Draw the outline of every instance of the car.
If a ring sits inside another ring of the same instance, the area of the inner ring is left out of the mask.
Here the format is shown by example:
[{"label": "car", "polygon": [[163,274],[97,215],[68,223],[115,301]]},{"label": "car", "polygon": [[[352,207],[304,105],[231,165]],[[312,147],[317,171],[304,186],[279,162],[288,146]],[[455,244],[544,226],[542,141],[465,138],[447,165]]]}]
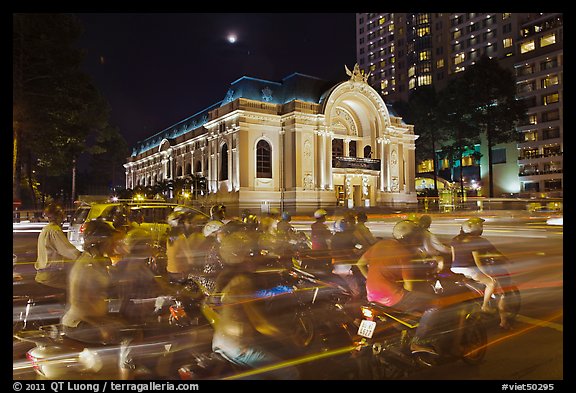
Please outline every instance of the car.
[{"label": "car", "polygon": [[140,226],[151,233],[153,243],[157,245],[163,246],[170,227],[166,220],[169,215],[177,208],[194,212],[209,217],[209,215],[198,209],[188,206],[163,201],[151,200],[116,200],[114,201],[87,203],[81,203],[72,216],[69,225],[67,233],[68,240],[77,248],[83,252],[83,233],[86,223],[92,220],[99,219],[103,220],[111,225],[115,214],[121,209],[126,208],[130,210],[130,219],[134,220],[136,216],[142,219]]},{"label": "car", "polygon": [[563,216],[553,216],[555,217],[550,217],[546,220],[546,224],[549,225],[563,226]]}]

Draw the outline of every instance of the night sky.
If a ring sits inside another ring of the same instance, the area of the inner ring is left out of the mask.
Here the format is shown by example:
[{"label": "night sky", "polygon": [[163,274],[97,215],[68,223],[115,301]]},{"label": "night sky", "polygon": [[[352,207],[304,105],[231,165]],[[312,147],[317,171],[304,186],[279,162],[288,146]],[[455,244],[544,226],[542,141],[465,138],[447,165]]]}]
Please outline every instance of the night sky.
[{"label": "night sky", "polygon": [[355,62],[355,13],[350,13],[136,13],[77,13],[86,31],[78,45],[85,50],[85,68],[112,108],[112,125],[117,126],[131,147],[136,143],[222,100],[232,82],[243,76],[279,81],[292,73],[297,72],[329,80],[339,81],[347,79],[344,64],[351,69]]}]

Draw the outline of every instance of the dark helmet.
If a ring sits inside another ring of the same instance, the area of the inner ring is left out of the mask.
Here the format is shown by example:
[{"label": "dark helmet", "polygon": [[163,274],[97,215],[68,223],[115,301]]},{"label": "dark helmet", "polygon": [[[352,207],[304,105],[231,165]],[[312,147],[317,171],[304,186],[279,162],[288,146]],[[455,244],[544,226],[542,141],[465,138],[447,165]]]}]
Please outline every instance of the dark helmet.
[{"label": "dark helmet", "polygon": [[368,219],[367,214],[364,212],[359,212],[356,217],[357,221],[360,222],[366,222]]},{"label": "dark helmet", "polygon": [[292,217],[290,213],[286,211],[283,211],[281,215],[281,220],[283,221],[287,221],[287,222],[291,221]]},{"label": "dark helmet", "polygon": [[210,217],[213,219],[223,219],[225,216],[226,212],[226,208],[223,204],[219,203],[214,205],[210,208]]},{"label": "dark helmet", "polygon": [[122,230],[126,229],[129,225],[129,218],[130,212],[128,208],[122,206],[117,208],[113,215],[112,219],[112,223],[115,229]]},{"label": "dark helmet", "polygon": [[427,229],[430,227],[432,220],[431,216],[424,214],[426,215],[422,215],[418,220],[418,224],[421,228],[426,229]]},{"label": "dark helmet", "polygon": [[353,228],[352,224],[349,220],[345,218],[337,219],[334,223],[334,228],[335,232],[344,232]]},{"label": "dark helmet", "polygon": [[257,216],[253,214],[248,214],[247,216],[242,219],[242,221],[246,226],[248,229],[252,229],[253,230],[257,229],[259,225],[259,221]]},{"label": "dark helmet", "polygon": [[463,233],[469,234],[474,236],[478,236],[482,235],[483,231],[483,223],[485,220],[479,217],[472,217],[465,221],[461,224],[461,229]]},{"label": "dark helmet", "polygon": [[84,246],[85,249],[98,246],[111,239],[119,232],[106,222],[102,220],[92,220],[85,224],[84,231],[83,230]]},{"label": "dark helmet", "polygon": [[399,241],[407,243],[411,243],[416,241],[420,238],[422,233],[422,229],[414,221],[408,220],[402,220],[395,224],[392,232],[393,238]]},{"label": "dark helmet", "polygon": [[51,203],[45,208],[43,212],[45,217],[50,221],[61,221],[63,220],[65,215],[64,211],[61,206],[55,203]]}]

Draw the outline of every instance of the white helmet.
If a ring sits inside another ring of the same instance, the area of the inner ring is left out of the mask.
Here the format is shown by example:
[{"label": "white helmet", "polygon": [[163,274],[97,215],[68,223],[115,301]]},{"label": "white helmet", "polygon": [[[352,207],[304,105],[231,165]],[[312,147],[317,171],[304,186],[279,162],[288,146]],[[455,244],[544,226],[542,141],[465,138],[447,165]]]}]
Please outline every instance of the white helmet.
[{"label": "white helmet", "polygon": [[224,224],[220,221],[216,220],[212,220],[207,223],[204,226],[202,231],[205,237],[209,237],[211,235],[217,232],[220,228],[224,226]]},{"label": "white helmet", "polygon": [[326,216],[327,215],[327,211],[324,209],[317,209],[314,213],[314,218],[318,219]]}]

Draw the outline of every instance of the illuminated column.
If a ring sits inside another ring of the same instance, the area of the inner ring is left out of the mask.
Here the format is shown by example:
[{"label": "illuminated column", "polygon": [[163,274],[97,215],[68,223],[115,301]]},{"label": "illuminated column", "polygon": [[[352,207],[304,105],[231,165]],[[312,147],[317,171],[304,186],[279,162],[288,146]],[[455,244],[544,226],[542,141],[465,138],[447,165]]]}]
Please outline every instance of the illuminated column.
[{"label": "illuminated column", "polygon": [[326,169],[328,184],[328,188],[329,190],[333,190],[333,186],[332,165],[332,140],[333,134],[329,133],[327,136],[328,139],[326,157]]},{"label": "illuminated column", "polygon": [[343,155],[346,157],[350,156],[349,155],[349,147],[350,139],[348,138],[347,137],[344,141],[343,151]]},{"label": "illuminated column", "polygon": [[326,136],[326,132],[322,132],[319,134],[320,142],[320,152],[319,156],[320,166],[320,189],[326,189],[326,161],[327,157]]},{"label": "illuminated column", "polygon": [[406,148],[405,152],[406,154],[406,160],[405,160],[407,168],[406,167],[407,172],[405,176],[407,185],[407,191],[410,193],[415,192],[415,153],[415,149],[411,146]]}]

